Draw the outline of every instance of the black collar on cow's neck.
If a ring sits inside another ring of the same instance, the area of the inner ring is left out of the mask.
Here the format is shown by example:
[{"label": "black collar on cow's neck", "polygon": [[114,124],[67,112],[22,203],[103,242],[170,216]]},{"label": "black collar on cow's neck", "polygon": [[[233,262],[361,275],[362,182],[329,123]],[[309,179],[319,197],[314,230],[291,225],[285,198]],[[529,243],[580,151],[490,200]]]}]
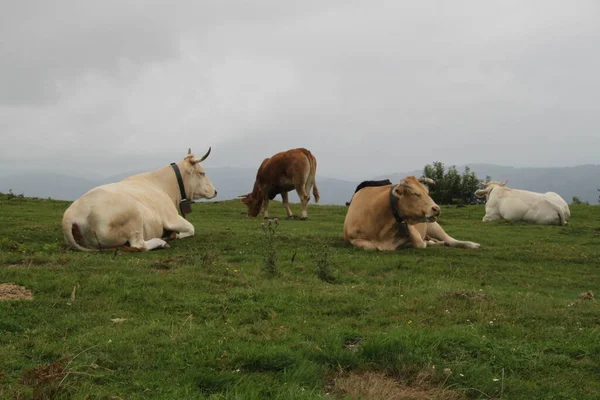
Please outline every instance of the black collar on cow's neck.
[{"label": "black collar on cow's neck", "polygon": [[190,202],[187,198],[185,192],[182,177],[179,168],[175,162],[170,164],[174,171],[177,179],[178,185],[180,190],[181,198],[179,205],[180,211],[183,217],[185,218],[185,215],[192,212]]},{"label": "black collar on cow's neck", "polygon": [[390,198],[390,203],[393,215],[397,223],[398,228],[398,232],[401,237],[405,237],[410,236],[410,232],[406,221],[400,214],[397,205],[397,200],[393,193],[395,187],[396,186],[392,185],[389,196]]}]

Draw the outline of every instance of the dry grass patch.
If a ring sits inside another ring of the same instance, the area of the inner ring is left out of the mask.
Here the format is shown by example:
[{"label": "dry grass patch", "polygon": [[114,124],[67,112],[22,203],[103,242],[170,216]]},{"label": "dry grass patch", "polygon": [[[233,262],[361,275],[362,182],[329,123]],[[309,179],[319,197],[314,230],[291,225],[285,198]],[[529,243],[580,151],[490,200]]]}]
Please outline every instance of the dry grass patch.
[{"label": "dry grass patch", "polygon": [[477,293],[470,291],[464,291],[458,290],[460,291],[445,292],[445,296],[449,298],[464,299],[468,299],[478,301],[493,301],[490,297],[483,293]]},{"label": "dry grass patch", "polygon": [[595,302],[595,299],[593,291],[589,290],[590,291],[580,293],[578,297],[581,299],[586,300],[594,300]]},{"label": "dry grass patch", "polygon": [[431,382],[432,372],[428,369],[420,373],[411,385],[397,380],[380,372],[355,372],[339,376],[333,379],[330,386],[331,393],[342,398],[373,400],[379,400],[383,399],[390,400],[464,400],[466,398],[463,392],[434,386]]},{"label": "dry grass patch", "polygon": [[33,295],[31,291],[22,286],[17,285],[13,283],[9,282],[10,283],[0,283],[0,301],[9,300],[29,300],[33,299]]}]

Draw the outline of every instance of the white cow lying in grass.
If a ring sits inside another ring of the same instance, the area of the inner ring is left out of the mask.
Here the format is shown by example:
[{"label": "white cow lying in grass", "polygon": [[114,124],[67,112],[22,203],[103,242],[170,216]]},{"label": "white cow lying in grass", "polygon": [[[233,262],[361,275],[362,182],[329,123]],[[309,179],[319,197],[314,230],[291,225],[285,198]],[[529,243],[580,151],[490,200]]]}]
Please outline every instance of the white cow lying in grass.
[{"label": "white cow lying in grass", "polygon": [[539,193],[524,190],[512,189],[505,187],[507,181],[501,182],[493,181],[491,182],[483,183],[486,188],[475,191],[477,197],[486,199],[486,214],[483,218],[483,222],[491,221],[501,219],[514,220],[521,220],[538,224],[547,225],[567,225],[570,215],[568,204],[555,192]]},{"label": "white cow lying in grass", "polygon": [[83,251],[95,251],[118,248],[130,251],[143,251],[170,247],[163,238],[180,239],[194,235],[195,231],[194,226],[177,213],[181,210],[182,215],[191,211],[190,201],[206,198],[214,198],[217,192],[200,163],[206,159],[210,153],[210,148],[202,158],[196,158],[189,149],[187,156],[183,160],[152,172],[135,175],[118,182],[97,187],[84,194],[67,209],[63,216],[62,227],[65,240],[70,247]]}]

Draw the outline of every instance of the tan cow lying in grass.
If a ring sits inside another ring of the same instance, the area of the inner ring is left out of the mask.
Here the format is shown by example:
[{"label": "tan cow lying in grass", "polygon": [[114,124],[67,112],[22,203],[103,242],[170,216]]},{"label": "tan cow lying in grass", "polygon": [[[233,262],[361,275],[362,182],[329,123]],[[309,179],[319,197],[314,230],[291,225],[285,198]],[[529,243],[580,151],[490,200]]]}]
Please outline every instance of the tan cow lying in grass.
[{"label": "tan cow lying in grass", "polygon": [[[375,187],[366,187],[355,193],[347,213],[344,224],[344,238],[346,242],[358,247],[369,250],[394,250],[407,247],[422,248],[441,245],[473,249],[481,246],[477,243],[466,241],[459,241],[449,236],[437,222],[440,212],[440,208],[429,196],[428,188],[422,184],[414,176],[409,176],[396,185],[390,185]],[[433,180],[426,178],[420,179],[433,185]]]},{"label": "tan cow lying in grass", "polygon": [[70,247],[83,251],[97,251],[102,249],[121,248],[132,251],[142,251],[169,247],[163,237],[164,233],[169,233],[170,237],[179,239],[194,235],[194,226],[178,214],[178,208],[185,212],[190,200],[215,197],[217,193],[200,162],[207,158],[211,149],[201,158],[197,158],[189,151],[184,160],[151,172],[140,174],[127,178],[120,182],[99,186],[84,194],[67,209],[63,216],[62,227],[65,240]]}]

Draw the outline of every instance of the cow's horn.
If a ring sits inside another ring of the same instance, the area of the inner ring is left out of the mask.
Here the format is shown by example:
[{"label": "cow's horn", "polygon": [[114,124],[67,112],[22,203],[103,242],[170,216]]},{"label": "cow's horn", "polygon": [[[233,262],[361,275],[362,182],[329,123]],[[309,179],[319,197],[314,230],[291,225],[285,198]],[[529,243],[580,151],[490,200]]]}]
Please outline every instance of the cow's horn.
[{"label": "cow's horn", "polygon": [[210,146],[207,152],[199,161],[200,162],[204,161],[209,155],[211,151],[211,147]]},{"label": "cow's horn", "polygon": [[419,181],[425,183],[432,184],[430,185],[435,185],[435,181],[433,179],[426,177],[423,177],[419,178]]},{"label": "cow's horn", "polygon": [[203,161],[207,158],[211,151],[211,147],[209,147],[209,149],[205,155],[201,158],[194,158],[190,160],[192,164],[195,164]]},{"label": "cow's horn", "polygon": [[237,196],[239,198],[247,198],[248,196],[248,194],[246,194]]},{"label": "cow's horn", "polygon": [[192,153],[191,152],[191,148],[188,148],[188,153],[186,154],[191,155]]},{"label": "cow's horn", "polygon": [[506,180],[500,184],[502,185],[500,186],[505,186],[507,184],[508,180]]}]

